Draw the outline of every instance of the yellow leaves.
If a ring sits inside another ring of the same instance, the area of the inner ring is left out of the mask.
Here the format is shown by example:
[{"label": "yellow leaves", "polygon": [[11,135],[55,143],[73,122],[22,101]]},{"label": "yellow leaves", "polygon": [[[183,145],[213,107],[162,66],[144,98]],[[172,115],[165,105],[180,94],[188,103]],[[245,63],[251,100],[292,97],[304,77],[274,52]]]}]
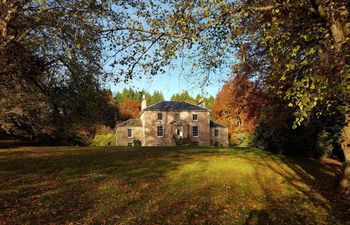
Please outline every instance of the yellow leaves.
[{"label": "yellow leaves", "polygon": [[311,82],[310,89],[313,89],[311,90],[315,89],[315,83],[313,82],[312,84]]},{"label": "yellow leaves", "polygon": [[295,69],[295,64],[292,60],[291,62],[286,64],[285,67],[286,67],[286,71],[290,71]]},{"label": "yellow leaves", "polygon": [[292,54],[290,55],[295,56],[296,56],[300,48],[300,45],[295,46],[292,50]]},{"label": "yellow leaves", "polygon": [[210,9],[207,7],[206,7],[203,12],[203,16],[208,16],[210,13]]}]

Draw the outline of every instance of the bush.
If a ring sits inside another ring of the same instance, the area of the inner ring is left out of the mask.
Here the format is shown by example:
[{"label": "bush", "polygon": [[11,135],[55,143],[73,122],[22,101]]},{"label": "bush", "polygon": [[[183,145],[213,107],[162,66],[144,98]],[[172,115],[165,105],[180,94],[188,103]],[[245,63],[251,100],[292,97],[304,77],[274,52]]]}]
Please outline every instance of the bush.
[{"label": "bush", "polygon": [[342,161],[343,157],[340,147],[342,123],[343,119],[341,114],[334,114],[331,116],[323,116],[315,117],[311,116],[307,121],[299,126],[295,129],[292,129],[292,125],[295,118],[291,109],[285,108],[281,106],[272,105],[272,106],[265,108],[260,115],[258,121],[258,125],[251,139],[250,144],[255,147],[265,149],[287,155],[305,155],[317,157],[331,157]]},{"label": "bush", "polygon": [[91,141],[90,146],[115,146],[116,144],[115,135],[114,130],[109,128],[105,126],[98,126],[96,129],[94,138]]},{"label": "bush", "polygon": [[233,133],[229,134],[229,145],[234,146],[246,147],[249,146],[250,142],[250,134],[242,132],[238,133]]},{"label": "bush", "polygon": [[236,146],[240,144],[240,140],[237,138],[236,134],[229,134],[229,145]]},{"label": "bush", "polygon": [[240,139],[240,143],[239,146],[242,147],[248,147],[250,144],[250,140],[251,138],[249,134],[243,134]]},{"label": "bush", "polygon": [[142,145],[141,141],[136,139],[136,140],[133,141],[133,146],[137,147]]},{"label": "bush", "polygon": [[316,150],[318,151],[316,153],[318,157],[329,157],[332,155],[333,147],[333,141],[332,137],[329,132],[323,130],[318,134],[317,143],[316,141],[317,146]]}]

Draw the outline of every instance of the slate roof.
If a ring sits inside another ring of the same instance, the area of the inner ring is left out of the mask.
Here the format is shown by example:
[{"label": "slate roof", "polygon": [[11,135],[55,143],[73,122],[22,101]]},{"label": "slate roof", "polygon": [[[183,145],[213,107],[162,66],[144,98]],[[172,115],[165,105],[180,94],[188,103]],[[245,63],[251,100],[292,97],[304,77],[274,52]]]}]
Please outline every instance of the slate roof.
[{"label": "slate roof", "polygon": [[133,127],[142,127],[142,123],[141,119],[130,119],[126,121],[117,125],[117,127],[126,127],[124,126]]},{"label": "slate roof", "polygon": [[164,111],[210,111],[206,108],[205,108],[195,105],[186,102],[172,101],[162,101],[148,107],[143,110],[148,111],[159,111],[157,110]]},{"label": "slate roof", "polygon": [[216,122],[212,120],[210,120],[210,127],[213,128],[226,128],[226,126],[219,124]]}]

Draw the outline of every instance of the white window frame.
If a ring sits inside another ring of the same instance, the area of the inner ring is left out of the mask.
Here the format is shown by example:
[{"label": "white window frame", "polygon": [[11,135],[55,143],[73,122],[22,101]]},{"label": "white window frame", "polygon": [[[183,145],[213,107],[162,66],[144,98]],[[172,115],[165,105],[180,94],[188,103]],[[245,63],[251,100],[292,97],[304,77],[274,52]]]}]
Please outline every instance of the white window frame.
[{"label": "white window frame", "polygon": [[[129,128],[127,130],[127,134],[128,138],[133,138],[133,129]],[[129,131],[131,131],[131,135],[129,137]]]},{"label": "white window frame", "polygon": [[[163,137],[164,135],[164,126],[158,126],[157,127],[157,137]],[[159,128],[161,127],[162,133],[162,135],[159,135]]]},{"label": "white window frame", "polygon": [[[192,126],[192,135],[193,137],[199,137],[199,126]],[[197,135],[195,136],[194,133],[194,127],[197,127]]]},{"label": "white window frame", "polygon": [[128,142],[127,146],[130,147],[134,146],[133,145],[133,143],[132,142]]},{"label": "white window frame", "polygon": [[162,113],[158,113],[157,116],[158,121],[164,120],[163,119],[163,114]]},{"label": "white window frame", "polygon": [[[198,114],[192,114],[192,120],[194,121],[198,121]],[[193,118],[196,117],[196,119]]]},{"label": "white window frame", "polygon": [[[214,129],[214,138],[219,138],[219,129]],[[217,131],[217,136],[216,134]]]}]

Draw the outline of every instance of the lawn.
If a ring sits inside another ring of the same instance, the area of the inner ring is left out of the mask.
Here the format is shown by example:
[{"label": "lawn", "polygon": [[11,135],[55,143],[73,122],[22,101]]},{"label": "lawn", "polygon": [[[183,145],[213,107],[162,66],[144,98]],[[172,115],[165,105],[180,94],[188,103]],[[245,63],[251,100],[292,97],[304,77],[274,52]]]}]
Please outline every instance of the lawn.
[{"label": "lawn", "polygon": [[51,148],[26,147],[0,150],[0,224],[215,224],[345,224],[350,217],[349,204],[338,196],[334,187],[336,175],[340,170],[340,164],[331,160],[318,160],[298,158],[288,158],[267,153],[258,149],[244,148],[215,149],[207,148],[148,148],[134,149],[107,147],[69,148],[65,147]]}]

